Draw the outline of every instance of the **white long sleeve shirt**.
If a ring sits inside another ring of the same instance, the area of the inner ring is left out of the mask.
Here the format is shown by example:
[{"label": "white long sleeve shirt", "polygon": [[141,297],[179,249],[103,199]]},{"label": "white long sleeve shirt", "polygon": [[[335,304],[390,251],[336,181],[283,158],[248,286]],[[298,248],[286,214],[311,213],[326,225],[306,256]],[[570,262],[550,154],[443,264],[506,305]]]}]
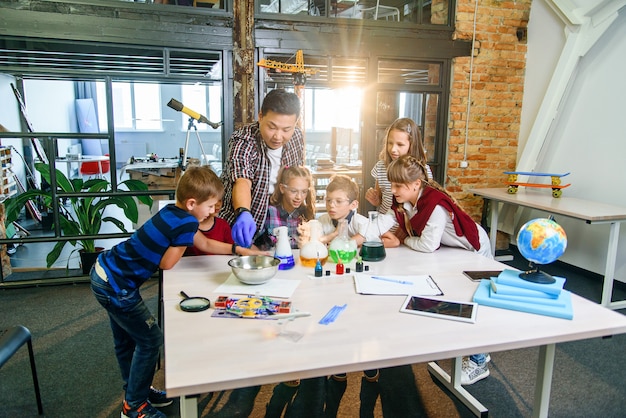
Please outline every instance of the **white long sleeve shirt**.
[{"label": "white long sleeve shirt", "polygon": [[[470,250],[476,252],[489,258],[493,258],[490,247],[490,241],[486,232],[481,226],[477,224],[479,235],[480,249],[476,251],[465,236],[457,236],[451,216],[451,214],[438,204],[433,211],[420,237],[408,237],[404,240],[404,244],[416,251],[425,252],[434,252],[442,245]],[[403,205],[408,217],[412,218],[417,212],[416,208],[408,202]]]},{"label": "white long sleeve shirt", "polygon": [[[348,224],[348,235],[352,237],[357,234],[363,235],[365,241],[380,241],[380,236],[389,230],[397,224],[392,211],[388,214],[378,216],[374,224],[370,224],[370,219],[358,213],[354,212]],[[327,213],[325,213],[319,217],[318,221],[322,224],[323,234],[327,235],[335,231],[336,227],[334,226],[333,221]]]}]

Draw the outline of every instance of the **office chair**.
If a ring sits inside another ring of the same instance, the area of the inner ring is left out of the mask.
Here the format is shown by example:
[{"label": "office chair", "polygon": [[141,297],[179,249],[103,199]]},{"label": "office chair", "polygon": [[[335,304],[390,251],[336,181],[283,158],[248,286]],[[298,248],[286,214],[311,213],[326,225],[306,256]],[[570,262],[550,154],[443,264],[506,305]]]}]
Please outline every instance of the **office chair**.
[{"label": "office chair", "polygon": [[[110,160],[109,159],[101,161],[90,161],[82,162],[80,166],[80,174],[90,176],[96,176],[100,177],[109,172],[110,170]],[[107,156],[109,154],[104,154]]]},{"label": "office chair", "polygon": [[29,353],[31,370],[39,415],[43,415],[43,408],[40,393],[39,384],[36,371],[34,356],[32,345],[32,340],[30,331],[24,326],[19,325],[4,330],[0,330],[0,368],[25,344],[27,344]]}]

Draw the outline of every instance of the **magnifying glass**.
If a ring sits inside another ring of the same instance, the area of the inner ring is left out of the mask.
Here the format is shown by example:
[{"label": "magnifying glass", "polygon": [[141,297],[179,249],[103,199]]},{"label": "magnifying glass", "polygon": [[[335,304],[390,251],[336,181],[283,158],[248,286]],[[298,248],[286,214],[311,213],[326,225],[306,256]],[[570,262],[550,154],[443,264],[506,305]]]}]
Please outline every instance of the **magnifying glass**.
[{"label": "magnifying glass", "polygon": [[184,299],[180,301],[179,305],[182,310],[186,312],[198,312],[206,310],[210,307],[210,301],[208,298],[202,297],[197,296],[193,297],[188,296],[184,291],[181,291],[180,294]]}]

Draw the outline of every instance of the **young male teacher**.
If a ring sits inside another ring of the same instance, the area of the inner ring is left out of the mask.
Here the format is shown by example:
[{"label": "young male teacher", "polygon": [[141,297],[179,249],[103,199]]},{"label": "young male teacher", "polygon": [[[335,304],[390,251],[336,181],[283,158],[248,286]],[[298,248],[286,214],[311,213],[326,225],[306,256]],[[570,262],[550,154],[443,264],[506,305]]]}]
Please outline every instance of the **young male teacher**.
[{"label": "young male teacher", "polygon": [[[280,89],[270,91],[265,97],[257,121],[234,132],[229,139],[229,149],[222,176],[225,192],[220,216],[232,225],[232,238],[238,246],[249,247],[258,236],[257,232],[263,230],[269,203],[269,197],[273,193],[279,168],[283,166],[303,166],[304,148],[303,134],[296,124],[300,115],[300,101],[296,95]],[[313,415],[310,411],[315,410],[318,416],[323,411],[326,392],[325,377],[303,380],[288,415],[293,416]],[[254,400],[259,391],[260,385],[234,390],[224,410],[252,411]],[[283,409],[282,398],[275,393],[270,404],[280,404],[279,410]],[[290,389],[285,385],[279,385],[278,394],[282,393],[280,389]]]},{"label": "young male teacher", "polygon": [[233,133],[228,142],[229,149],[222,176],[225,189],[223,204],[220,214],[232,227],[232,238],[238,246],[249,247],[253,244],[258,232],[262,230],[266,218],[270,195],[273,193],[279,168],[283,166],[299,166],[303,164],[304,145],[303,134],[296,124],[300,114],[300,99],[294,94],[281,89],[276,89],[269,92],[264,98],[257,122],[244,126]]}]

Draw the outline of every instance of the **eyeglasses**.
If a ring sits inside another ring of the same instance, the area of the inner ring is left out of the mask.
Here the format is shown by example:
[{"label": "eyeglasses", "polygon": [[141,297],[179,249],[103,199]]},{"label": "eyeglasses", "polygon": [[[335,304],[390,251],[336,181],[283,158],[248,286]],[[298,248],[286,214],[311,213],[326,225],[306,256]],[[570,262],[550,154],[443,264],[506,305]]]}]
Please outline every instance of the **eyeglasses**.
[{"label": "eyeglasses", "polygon": [[351,201],[348,199],[326,199],[326,204],[329,206],[340,206],[346,203],[348,203]]},{"label": "eyeglasses", "polygon": [[309,190],[307,189],[300,190],[295,188],[287,187],[288,186],[284,184],[280,184],[283,186],[285,192],[286,192],[291,195],[295,195],[306,196]]}]

